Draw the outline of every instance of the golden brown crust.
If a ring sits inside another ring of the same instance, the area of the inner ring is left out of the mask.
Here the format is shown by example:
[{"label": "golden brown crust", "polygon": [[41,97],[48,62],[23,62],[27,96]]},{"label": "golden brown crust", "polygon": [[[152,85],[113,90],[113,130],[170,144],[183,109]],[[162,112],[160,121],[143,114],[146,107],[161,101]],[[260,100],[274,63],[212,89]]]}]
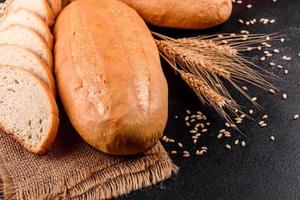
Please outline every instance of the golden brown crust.
[{"label": "golden brown crust", "polygon": [[195,29],[203,29],[212,27],[221,24],[227,20],[230,16],[232,9],[232,0],[121,0],[136,10],[146,22],[157,26],[164,27],[174,28]]},{"label": "golden brown crust", "polygon": [[[29,151],[33,153],[39,154],[43,154],[49,149],[55,138],[56,137],[59,125],[59,112],[54,96],[52,92],[48,87],[42,80],[31,73],[25,70],[19,68],[15,68],[25,72],[29,74],[28,75],[33,77],[45,90],[49,99],[51,107],[51,114],[52,112],[51,119],[52,119],[51,124],[51,128],[47,136],[40,146],[39,148],[35,148],[27,144],[22,138],[18,136],[18,134],[4,127],[0,124],[0,129],[1,129],[6,133],[8,134],[16,140]],[[0,67],[4,67],[2,66],[0,66]]]},{"label": "golden brown crust", "polygon": [[66,111],[73,125],[85,141],[96,148],[109,154],[124,155],[140,153],[148,149],[161,137],[167,121],[168,101],[167,84],[161,68],[158,51],[150,32],[145,24],[135,11],[119,1],[111,0],[78,0],[66,7],[59,16],[55,28],[55,34],[56,38],[55,51],[56,76],[60,95]]},{"label": "golden brown crust", "polygon": [[54,17],[56,17],[58,15],[62,8],[62,0],[48,0],[50,6],[52,10]]}]

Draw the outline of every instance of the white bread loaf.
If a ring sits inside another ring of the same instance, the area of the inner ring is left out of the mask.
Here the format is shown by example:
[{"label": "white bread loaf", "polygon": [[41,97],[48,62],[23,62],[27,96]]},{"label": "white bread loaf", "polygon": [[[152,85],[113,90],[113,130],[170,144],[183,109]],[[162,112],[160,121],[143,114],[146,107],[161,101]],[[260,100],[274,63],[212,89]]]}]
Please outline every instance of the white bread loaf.
[{"label": "white bread loaf", "polygon": [[49,87],[51,91],[55,94],[55,82],[52,73],[45,63],[35,54],[32,52],[24,48],[15,45],[1,44],[0,45],[0,65],[3,66],[7,65],[22,68],[33,73],[35,75],[43,80]]},{"label": "white bread loaf", "polygon": [[13,0],[8,4],[7,8],[7,12],[9,12],[17,10],[21,8],[27,9],[35,13],[39,16],[44,19],[46,23],[50,26],[53,25],[54,21],[54,17],[51,9],[49,4],[47,0]]},{"label": "white bread loaf", "polygon": [[58,129],[59,119],[57,106],[53,94],[42,81],[31,73],[25,70],[19,68],[7,66],[0,66],[0,126],[6,133],[11,135],[25,147],[32,152],[40,154],[44,153],[50,146],[54,140]]},{"label": "white bread loaf", "polygon": [[47,64],[51,71],[53,67],[53,60],[52,53],[44,39],[34,31],[33,30],[21,25],[11,25],[4,30],[0,31],[0,44],[10,44],[17,45],[30,50],[40,56]]}]

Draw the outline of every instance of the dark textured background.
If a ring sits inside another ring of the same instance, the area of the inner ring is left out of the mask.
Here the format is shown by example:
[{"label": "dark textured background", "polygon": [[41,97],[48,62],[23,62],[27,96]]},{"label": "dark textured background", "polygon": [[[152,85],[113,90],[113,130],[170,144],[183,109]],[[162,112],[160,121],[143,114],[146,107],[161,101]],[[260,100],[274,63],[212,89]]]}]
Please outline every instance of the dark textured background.
[{"label": "dark textured background", "polygon": [[[300,113],[300,84],[300,57],[296,54],[300,53],[300,0],[279,0],[275,3],[270,0],[244,0],[242,5],[234,4],[234,12],[230,20],[222,26],[205,31],[190,31],[153,29],[159,32],[175,37],[228,32],[238,32],[244,28],[252,33],[269,33],[278,32],[285,35],[290,40],[282,44],[278,42],[272,43],[282,51],[281,56],[286,55],[294,57],[292,62],[285,62],[281,60],[279,55],[269,59],[288,68],[290,72],[287,76],[283,74],[283,70],[273,69],[268,66],[268,62],[256,62],[262,67],[267,69],[284,79],[280,81],[273,81],[280,89],[288,94],[288,100],[283,101],[280,95],[274,96],[250,86],[249,95],[258,97],[258,103],[263,106],[264,110],[255,112],[254,121],[248,121],[239,128],[248,136],[247,148],[233,147],[233,151],[224,150],[224,144],[241,138],[239,134],[235,134],[234,138],[225,140],[216,140],[216,134],[219,129],[224,127],[224,123],[214,111],[200,103],[191,90],[174,73],[167,64],[163,63],[164,70],[168,80],[170,92],[170,117],[165,134],[183,143],[190,152],[194,152],[196,148],[205,145],[210,149],[204,157],[193,156],[187,160],[178,155],[171,156],[180,169],[179,173],[168,180],[151,188],[141,190],[120,198],[121,200],[144,199],[156,199],[167,200],[187,199],[238,200],[242,199],[257,200],[275,200],[280,199],[295,200],[300,198],[300,120],[296,121],[290,120],[295,113]],[[186,109],[203,111],[208,117],[212,124],[210,132],[199,140],[199,145],[192,145],[183,121]],[[276,19],[276,23],[271,25],[263,25],[259,23],[248,27],[237,22],[238,18],[247,19],[257,18],[258,22],[261,17]],[[264,129],[258,128],[257,123],[263,114],[269,114],[268,127]],[[247,110],[254,107],[237,93],[233,91],[240,104]],[[248,55],[254,62],[263,52],[254,52]],[[175,149],[175,145],[164,145],[168,151]],[[252,3],[253,9],[247,9],[246,7],[247,3]],[[270,141],[271,134],[277,138],[275,142]],[[175,119],[176,114],[179,118]]]},{"label": "dark textured background", "polygon": [[[256,62],[262,67],[269,70],[283,79],[282,81],[273,81],[281,90],[281,94],[274,96],[250,86],[249,95],[258,97],[258,103],[265,108],[261,111],[257,111],[254,117],[255,121],[248,121],[241,126],[241,130],[249,137],[248,147],[244,149],[235,147],[230,151],[224,149],[225,142],[231,143],[235,139],[221,140],[215,140],[217,130],[225,126],[223,122],[213,111],[199,103],[197,98],[184,83],[170,69],[167,63],[162,63],[168,80],[170,93],[170,117],[165,134],[183,142],[189,151],[195,152],[195,148],[192,144],[184,125],[183,119],[186,109],[203,111],[208,117],[212,124],[212,130],[207,136],[201,137],[197,146],[201,148],[201,144],[208,146],[209,150],[206,156],[202,157],[193,156],[189,159],[185,159],[178,155],[171,156],[180,169],[179,173],[163,183],[151,188],[132,193],[119,199],[151,199],[172,200],[186,199],[239,200],[243,199],[264,200],[295,200],[300,198],[300,120],[296,121],[290,120],[295,113],[300,113],[300,66],[300,26],[300,0],[279,0],[275,3],[270,0],[244,0],[242,5],[235,4],[233,14],[230,20],[222,26],[206,31],[185,31],[154,29],[157,31],[174,37],[229,32],[238,32],[244,28],[252,33],[269,33],[278,32],[285,35],[289,39],[286,43],[273,42],[274,46],[283,52],[265,62]],[[259,23],[249,26],[243,25],[237,22],[238,18],[247,19],[257,18],[258,22],[261,17],[275,19],[277,23],[266,25]],[[282,70],[270,68],[268,64],[272,60],[289,68],[289,74],[285,75]],[[264,129],[259,128],[257,124],[263,114],[269,114],[268,127]],[[246,100],[235,92],[240,104],[247,110],[254,107]],[[264,52],[254,52],[246,56],[253,57],[253,61],[261,56]],[[289,63],[280,59],[284,55],[292,56],[293,60]],[[168,151],[175,149],[176,145],[167,144],[165,146]],[[282,92],[287,92],[288,100],[284,101],[281,97]],[[270,141],[271,134],[277,138],[275,142]],[[248,3],[253,5],[252,9],[245,8]],[[241,138],[237,133],[233,138]],[[179,115],[179,119],[174,119],[175,115]]]}]

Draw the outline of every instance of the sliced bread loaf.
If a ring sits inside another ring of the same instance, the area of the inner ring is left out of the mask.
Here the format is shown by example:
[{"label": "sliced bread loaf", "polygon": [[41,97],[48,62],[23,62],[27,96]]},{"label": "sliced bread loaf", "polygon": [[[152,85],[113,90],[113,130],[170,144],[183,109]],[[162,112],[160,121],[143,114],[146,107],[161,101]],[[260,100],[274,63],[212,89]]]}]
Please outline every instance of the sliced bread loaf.
[{"label": "sliced bread loaf", "polygon": [[19,68],[7,66],[0,66],[0,127],[7,133],[11,135],[30,151],[35,153],[42,154],[48,149],[54,140],[58,129],[59,120],[58,109],[53,95],[46,85],[38,78],[31,73],[25,70]]},{"label": "sliced bread loaf", "polygon": [[47,43],[51,50],[53,47],[53,36],[48,26],[43,19],[30,10],[24,9],[22,9],[22,8],[15,11],[11,12],[3,17],[0,22],[0,30],[4,30],[7,27],[11,25],[20,24],[32,29],[33,30],[37,32]]},{"label": "sliced bread loaf", "polygon": [[49,87],[54,94],[55,94],[55,84],[53,76],[50,70],[47,66],[37,55],[30,51],[24,48],[15,45],[1,44],[0,45],[0,66],[4,65],[5,66],[7,65],[21,68],[26,69],[26,70],[31,72],[44,81]]},{"label": "sliced bread loaf", "polygon": [[46,62],[50,69],[54,68],[53,67],[53,62],[52,53],[44,39],[34,31],[33,30],[22,25],[10,25],[12,26],[8,26],[5,30],[0,31],[0,44],[10,44],[17,45],[30,50],[38,55]]},{"label": "sliced bread loaf", "polygon": [[50,6],[52,10],[54,17],[56,17],[58,15],[62,8],[62,0],[48,0]]},{"label": "sliced bread loaf", "polygon": [[54,17],[51,9],[49,5],[47,0],[14,0],[10,2],[7,8],[7,12],[9,12],[17,10],[21,8],[27,9],[35,13],[45,20],[45,21],[50,27],[54,22]]}]

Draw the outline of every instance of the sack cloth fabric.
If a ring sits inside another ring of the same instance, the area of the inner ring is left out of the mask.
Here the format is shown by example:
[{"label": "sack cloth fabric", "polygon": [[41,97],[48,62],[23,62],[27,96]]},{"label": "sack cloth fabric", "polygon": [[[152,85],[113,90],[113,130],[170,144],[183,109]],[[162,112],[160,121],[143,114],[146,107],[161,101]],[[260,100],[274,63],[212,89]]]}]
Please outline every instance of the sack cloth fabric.
[{"label": "sack cloth fabric", "polygon": [[176,167],[169,158],[168,155],[160,143],[156,144],[147,152],[142,155],[127,157],[110,156],[96,150],[87,144],[82,140],[67,120],[62,118],[58,135],[50,151],[45,155],[40,156],[30,153],[26,150],[13,139],[6,134],[0,131],[0,191],[5,199],[64,199],[107,199],[125,194],[157,183],[171,176],[172,172],[176,172]]}]

